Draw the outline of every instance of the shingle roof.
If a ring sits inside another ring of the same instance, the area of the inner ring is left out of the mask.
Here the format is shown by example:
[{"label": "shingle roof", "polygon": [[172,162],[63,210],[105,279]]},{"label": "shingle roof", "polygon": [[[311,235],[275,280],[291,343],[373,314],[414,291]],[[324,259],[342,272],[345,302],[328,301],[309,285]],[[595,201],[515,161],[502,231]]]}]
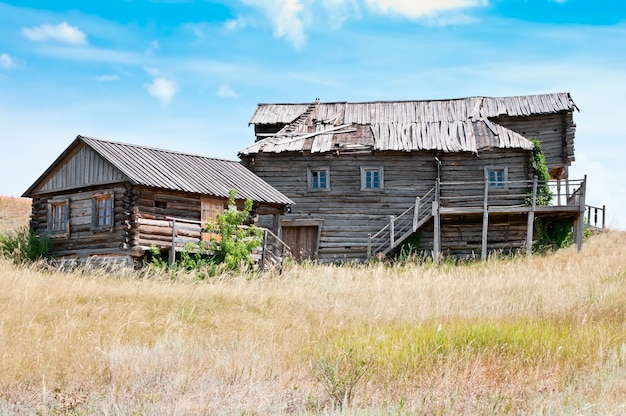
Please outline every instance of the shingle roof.
[{"label": "shingle roof", "polygon": [[547,94],[510,97],[474,97],[444,100],[412,101],[386,101],[351,103],[346,102],[324,103],[316,102],[305,104],[259,104],[250,121],[251,124],[286,124],[289,128],[239,151],[241,155],[248,155],[263,152],[278,153],[288,151],[326,152],[346,148],[405,151],[434,150],[448,152],[477,152],[486,148],[511,148],[532,149],[534,145],[521,135],[500,125],[490,122],[490,118],[505,116],[524,116],[556,113],[562,111],[573,111],[576,107],[569,93]]},{"label": "shingle roof", "polygon": [[[342,122],[348,124],[374,124],[378,123],[447,122],[466,120],[470,118],[509,116],[524,116],[538,114],[549,114],[561,111],[572,111],[577,108],[569,93],[552,93],[545,94],[505,97],[474,97],[440,100],[391,101],[359,102],[351,103],[347,102],[319,103],[315,117],[319,121],[327,120],[339,113],[343,112]],[[310,104],[305,102],[300,104],[259,104],[249,123],[254,124],[267,124],[290,123],[306,110]]]},{"label": "shingle roof", "polygon": [[174,151],[123,143],[102,140],[78,135],[76,139],[42,176],[23,195],[31,194],[37,187],[69,154],[80,146],[88,146],[121,172],[131,184],[228,198],[230,189],[236,189],[238,198],[249,199],[258,202],[272,204],[294,204],[291,200],[236,161],[182,153]]}]

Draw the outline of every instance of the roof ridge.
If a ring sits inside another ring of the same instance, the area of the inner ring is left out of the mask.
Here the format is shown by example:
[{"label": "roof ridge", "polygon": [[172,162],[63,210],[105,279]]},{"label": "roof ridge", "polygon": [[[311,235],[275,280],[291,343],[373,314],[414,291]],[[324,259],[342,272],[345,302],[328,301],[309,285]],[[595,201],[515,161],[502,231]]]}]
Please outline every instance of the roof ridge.
[{"label": "roof ridge", "polygon": [[77,139],[96,142],[101,143],[106,143],[118,146],[125,146],[142,149],[173,154],[210,159],[215,160],[220,160],[228,162],[240,163],[234,159],[230,159],[223,157],[217,157],[184,152],[168,149],[161,148],[150,146],[129,143],[102,139],[88,136],[78,135]]}]

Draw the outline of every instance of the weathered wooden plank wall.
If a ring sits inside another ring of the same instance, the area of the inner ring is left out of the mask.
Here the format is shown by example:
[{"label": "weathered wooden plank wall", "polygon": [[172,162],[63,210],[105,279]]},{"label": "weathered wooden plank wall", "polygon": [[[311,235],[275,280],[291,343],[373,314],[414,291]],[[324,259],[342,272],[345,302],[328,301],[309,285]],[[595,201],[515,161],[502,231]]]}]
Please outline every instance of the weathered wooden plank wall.
[{"label": "weathered wooden plank wall", "polygon": [[[284,219],[323,219],[319,249],[319,260],[327,261],[364,260],[367,253],[367,235],[376,233],[389,222],[389,216],[398,215],[414,203],[416,196],[421,196],[434,186],[437,175],[437,167],[434,152],[405,153],[399,152],[373,152],[318,154],[301,154],[293,151],[279,154],[258,154],[252,164],[250,159],[243,159],[254,172],[276,188],[290,197],[296,203]],[[479,156],[471,154],[440,154],[441,173],[446,180],[471,181],[484,179],[484,165],[509,165],[509,179],[528,179],[528,152],[513,149],[482,152]],[[384,188],[379,190],[361,190],[361,166],[383,166]],[[308,190],[307,169],[317,169],[329,166],[330,172],[330,190]],[[421,233],[421,246],[425,249],[432,249],[432,226],[426,226]],[[470,236],[477,232],[480,237],[482,223],[461,225],[468,230],[464,233]],[[271,218],[263,216],[259,225],[271,227]],[[442,225],[443,244],[448,238],[448,234],[447,223]],[[503,240],[496,236],[492,246]],[[482,186],[476,195],[483,196]]]},{"label": "weathered wooden plank wall", "polygon": [[542,143],[542,150],[546,158],[547,165],[550,170],[570,165],[574,160],[574,141],[575,127],[572,112],[561,112],[556,114],[538,115],[523,117],[504,117],[494,118],[493,121],[521,134],[525,137],[539,139]]},{"label": "weathered wooden plank wall", "polygon": [[71,158],[56,171],[42,187],[38,192],[53,192],[66,189],[73,189],[95,184],[102,184],[120,182],[124,180],[123,174],[89,147],[81,147]]}]

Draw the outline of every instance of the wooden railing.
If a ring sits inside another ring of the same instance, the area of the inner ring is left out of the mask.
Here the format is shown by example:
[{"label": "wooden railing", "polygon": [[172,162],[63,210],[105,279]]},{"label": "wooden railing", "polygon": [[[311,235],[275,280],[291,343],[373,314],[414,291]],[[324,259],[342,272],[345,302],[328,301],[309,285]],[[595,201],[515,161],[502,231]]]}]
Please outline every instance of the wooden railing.
[{"label": "wooden railing", "polygon": [[[418,197],[413,205],[397,216],[390,216],[389,223],[376,233],[368,236],[368,257],[374,256],[380,253],[386,254],[398,246],[420,228],[427,221],[435,215],[435,242],[434,255],[437,256],[439,231],[438,214],[445,209],[448,213],[481,212],[486,217],[490,209],[501,209],[523,212],[534,212],[537,206],[572,207],[581,212],[584,208],[588,210],[586,224],[600,228],[599,223],[604,229],[604,207],[600,208],[584,205],[586,184],[586,179],[537,181],[536,177],[532,180],[509,181],[493,183],[486,178],[482,181],[452,182],[437,183],[422,198]],[[483,235],[483,245],[486,246],[486,235]],[[533,216],[529,214],[530,222],[534,221]],[[598,222],[598,213],[602,215]]]},{"label": "wooden railing", "polygon": [[277,271],[280,275],[283,270],[285,257],[291,250],[289,246],[271,231],[268,229],[262,228],[264,233],[263,237],[262,252],[261,259],[259,265],[259,272],[268,271]]},{"label": "wooden railing", "polygon": [[[538,181],[534,185],[534,180],[527,180],[500,182],[496,185],[486,179],[482,181],[452,182],[442,182],[440,199],[441,207],[483,207],[506,206],[511,207],[532,205],[532,199],[536,198],[537,205],[560,206],[578,206],[584,189],[585,179],[575,180],[560,180]],[[549,197],[542,197],[542,195],[549,195]]]},{"label": "wooden railing", "polygon": [[368,235],[368,257],[381,253],[385,254],[390,250],[396,247],[404,241],[426,222],[431,217],[432,207],[432,203],[435,197],[435,187],[433,187],[422,197],[417,197],[414,204],[408,208],[398,216],[390,216],[389,223],[379,231],[373,235]]},{"label": "wooden railing", "polygon": [[[202,221],[171,217],[166,218],[171,222],[172,230],[171,247],[170,247],[168,264],[172,265],[175,261],[176,251],[181,251],[187,249],[191,243],[194,250],[205,250],[208,254],[210,251],[210,241],[203,245],[202,234],[204,230]],[[277,271],[282,274],[285,256],[291,249],[281,239],[268,229],[257,227],[263,231],[263,237],[261,246],[259,247],[260,255],[253,256],[257,261],[259,271]],[[240,228],[248,229],[251,227],[245,226],[240,226]],[[218,232],[214,230],[213,234]]]},{"label": "wooden railing", "polygon": [[585,226],[593,228],[599,230],[605,230],[606,206],[604,205],[601,207],[597,207],[589,205],[585,205]]}]

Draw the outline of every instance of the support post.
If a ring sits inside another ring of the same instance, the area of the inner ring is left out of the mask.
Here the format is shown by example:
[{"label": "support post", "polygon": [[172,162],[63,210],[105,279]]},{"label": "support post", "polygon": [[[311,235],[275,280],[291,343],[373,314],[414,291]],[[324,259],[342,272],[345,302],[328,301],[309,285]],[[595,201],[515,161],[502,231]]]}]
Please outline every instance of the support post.
[{"label": "support post", "polygon": [[587,175],[585,175],[582,184],[580,188],[579,199],[579,217],[578,221],[576,225],[577,227],[576,231],[577,237],[576,245],[579,252],[582,248],[584,232],[584,219],[585,209],[586,187],[586,183]]},{"label": "support post", "polygon": [[483,213],[482,235],[481,258],[482,262],[487,260],[487,254],[488,232],[488,192],[489,182],[487,177],[485,177],[484,184],[484,190]]},{"label": "support post", "polygon": [[390,248],[393,248],[395,245],[395,234],[394,225],[395,217],[392,215],[390,215]]},{"label": "support post", "polygon": [[602,210],[602,231],[606,230],[605,229],[605,225],[606,211],[605,205],[603,205]]},{"label": "support post", "polygon": [[266,254],[267,248],[268,230],[264,229],[263,232],[263,242],[261,256],[259,267],[259,272],[263,272],[265,267]]},{"label": "support post", "polygon": [[416,197],[414,210],[413,223],[413,231],[414,233],[417,229],[417,225],[419,221],[419,215],[420,201],[420,197]]},{"label": "support post", "polygon": [[[528,256],[532,256],[532,246],[534,235],[533,236],[534,226],[534,217],[536,206],[536,201],[538,184],[538,180],[537,176],[534,176],[533,180],[532,203],[530,211],[528,213],[527,233],[526,246],[526,252]],[[560,203],[560,195],[559,197],[559,205]]]},{"label": "support post", "polygon": [[171,246],[169,254],[168,265],[172,266],[175,262],[176,240],[176,220],[172,218],[172,233]]},{"label": "support post", "polygon": [[371,233],[368,233],[367,250],[367,256],[369,259],[372,255],[371,244],[371,237],[372,237]]},{"label": "support post", "polygon": [[432,211],[434,228],[433,249],[433,262],[438,265],[440,260],[441,244],[440,223],[439,203],[438,199],[432,202]]}]

